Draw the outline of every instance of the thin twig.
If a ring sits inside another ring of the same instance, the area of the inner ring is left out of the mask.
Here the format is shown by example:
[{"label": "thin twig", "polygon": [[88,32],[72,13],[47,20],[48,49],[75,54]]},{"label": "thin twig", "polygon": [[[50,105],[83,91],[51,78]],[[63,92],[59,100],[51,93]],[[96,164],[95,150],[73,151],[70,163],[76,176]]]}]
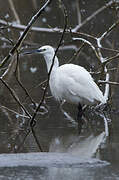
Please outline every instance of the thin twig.
[{"label": "thin twig", "polygon": [[[100,47],[100,49],[110,51],[119,53],[119,50],[115,49],[113,49],[105,47]],[[94,46],[97,48],[98,48],[98,46]]]},{"label": "thin twig", "polygon": [[0,105],[1,110],[2,109],[6,109],[6,110],[11,112],[21,117],[26,118],[31,118],[29,116],[25,116],[21,114],[20,114],[17,112],[4,106]]},{"label": "thin twig", "polygon": [[38,146],[41,152],[43,152],[43,149],[37,138],[36,134],[34,130],[34,127],[31,127],[31,131],[36,142],[36,143]]},{"label": "thin twig", "polygon": [[75,32],[71,31],[72,35],[77,36],[86,36],[88,38],[92,38],[90,39],[96,40],[96,37],[92,35],[82,32]]},{"label": "thin twig", "polygon": [[106,59],[103,63],[104,66],[109,63],[113,61],[111,60],[114,60],[119,57],[119,53],[118,53],[114,56]]},{"label": "thin twig", "polygon": [[85,43],[82,43],[81,47],[78,49],[79,50],[74,53],[74,54],[67,63],[73,62],[71,61],[76,58],[80,52],[83,47],[84,47]]},{"label": "thin twig", "polygon": [[100,41],[106,37],[118,24],[119,26],[119,20],[115,22],[112,26],[108,28],[108,30],[103,33],[98,39],[100,39]]},{"label": "thin twig", "polygon": [[27,129],[27,132],[22,142],[22,144],[21,142],[17,149],[17,152],[19,152],[21,148],[24,144],[26,140],[26,138],[30,135],[31,131],[30,129]]},{"label": "thin twig", "polygon": [[8,84],[0,77],[0,80],[5,86],[9,91],[10,93],[17,103],[24,111],[31,119],[31,115],[30,114],[23,105],[20,101],[18,97],[14,91],[14,90],[10,88]]},{"label": "thin twig", "polygon": [[[7,37],[5,37],[5,33],[1,32],[0,33],[2,36],[3,38],[4,36],[4,41],[5,41],[9,42],[13,47],[14,45],[14,44],[13,40]],[[2,40],[3,40],[3,39],[2,38]]]},{"label": "thin twig", "polygon": [[36,104],[32,98],[27,90],[23,85],[20,79],[19,77],[18,79],[18,75],[19,71],[18,73],[19,61],[19,54],[17,51],[17,63],[15,73],[15,77],[18,83],[24,91],[27,97],[30,99],[31,103],[33,103],[33,104],[36,108]]}]

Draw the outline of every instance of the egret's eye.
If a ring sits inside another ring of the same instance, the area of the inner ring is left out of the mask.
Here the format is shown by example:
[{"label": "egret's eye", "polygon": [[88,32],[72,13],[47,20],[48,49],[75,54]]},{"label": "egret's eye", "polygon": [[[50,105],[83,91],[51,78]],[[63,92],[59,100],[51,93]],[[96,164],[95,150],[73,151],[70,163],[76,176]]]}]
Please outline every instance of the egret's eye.
[{"label": "egret's eye", "polygon": [[42,48],[44,49],[41,49],[38,51],[42,52],[46,51],[46,48]]},{"label": "egret's eye", "polygon": [[38,49],[37,52],[40,52],[38,53],[46,51],[45,47],[44,49]]}]

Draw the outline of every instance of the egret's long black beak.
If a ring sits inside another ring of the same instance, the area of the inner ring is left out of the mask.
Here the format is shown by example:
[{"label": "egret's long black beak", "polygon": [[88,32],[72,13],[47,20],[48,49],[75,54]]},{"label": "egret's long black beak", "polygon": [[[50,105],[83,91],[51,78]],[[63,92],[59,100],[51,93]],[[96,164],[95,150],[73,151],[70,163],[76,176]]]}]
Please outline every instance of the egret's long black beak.
[{"label": "egret's long black beak", "polygon": [[40,50],[38,49],[34,49],[36,50],[27,51],[22,54],[25,55],[37,53],[40,53]]}]

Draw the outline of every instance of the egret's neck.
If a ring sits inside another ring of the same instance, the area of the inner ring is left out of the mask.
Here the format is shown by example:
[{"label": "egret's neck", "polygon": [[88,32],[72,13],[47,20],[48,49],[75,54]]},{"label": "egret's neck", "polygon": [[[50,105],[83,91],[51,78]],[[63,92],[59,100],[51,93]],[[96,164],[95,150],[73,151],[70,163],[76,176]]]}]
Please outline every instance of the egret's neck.
[{"label": "egret's neck", "polygon": [[[46,63],[48,72],[49,72],[53,61],[53,56],[51,55],[46,55],[48,54],[44,55],[44,56]],[[55,56],[54,64],[52,70],[53,71],[57,69],[59,65],[59,62],[57,57]]]}]

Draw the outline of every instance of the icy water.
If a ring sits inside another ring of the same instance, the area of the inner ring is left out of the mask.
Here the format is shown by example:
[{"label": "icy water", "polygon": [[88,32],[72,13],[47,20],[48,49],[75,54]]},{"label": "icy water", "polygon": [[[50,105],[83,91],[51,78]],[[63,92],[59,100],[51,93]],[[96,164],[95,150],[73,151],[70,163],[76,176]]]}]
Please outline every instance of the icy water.
[{"label": "icy water", "polygon": [[[49,88],[44,103],[38,113],[36,118],[37,122],[35,129],[36,135],[45,153],[41,153],[31,133],[29,135],[22,145],[26,132],[26,128],[28,125],[28,118],[23,117],[24,113],[11,96],[9,92],[0,81],[0,167],[0,180],[62,180],[97,180],[102,179],[119,180],[119,92],[119,87],[113,85],[110,89],[112,100],[112,109],[101,114],[90,108],[86,110],[84,120],[85,121],[82,132],[80,136],[78,134],[76,119],[77,109],[74,105],[64,104],[62,110],[59,104],[51,96]],[[12,45],[9,40],[12,39],[14,44],[23,31],[23,26],[18,26],[18,23],[25,25],[44,2],[36,0],[7,1],[0,0],[0,20],[13,23],[14,28],[4,27],[1,21],[0,22],[1,29],[0,30],[0,59],[2,60],[7,54],[12,47]],[[41,84],[47,77],[46,65],[42,57],[38,55],[28,56],[20,55],[19,60],[20,78],[23,85],[28,91],[33,100],[37,103],[39,102],[42,96],[44,88]],[[114,9],[109,8],[104,11],[94,18],[92,21],[81,28],[81,32],[96,36],[97,37],[107,30],[115,21],[116,15]],[[32,49],[47,44],[51,45],[56,48],[62,33],[50,32],[46,32],[48,29],[41,30],[39,32],[35,30],[30,32],[23,44],[22,49]],[[47,7],[45,11],[36,22],[34,26],[43,28],[63,28],[63,15],[58,2],[53,1],[51,5]],[[78,64],[83,66],[89,71],[96,71],[99,66],[93,51],[86,45],[83,50],[77,58],[72,63]],[[14,89],[20,100],[30,113],[33,114],[34,108],[31,101],[18,83],[13,73],[7,77],[7,81],[10,87]],[[57,55],[61,65],[69,61],[75,52],[76,46],[71,41],[71,35],[65,35],[65,43],[64,47],[61,47]],[[89,1],[83,0],[79,3],[79,7],[81,14],[81,21],[103,6],[105,2],[98,0],[91,0]],[[64,0],[64,2],[68,12],[68,26],[74,28],[75,28],[80,18],[77,18],[78,0]],[[119,44],[117,40],[119,36],[118,29],[115,29],[103,43],[104,46],[113,49],[118,49]],[[111,121],[111,126],[110,137],[107,138],[105,133],[104,118],[105,117]],[[111,81],[119,81],[118,75],[119,75],[118,71],[113,70],[110,74],[111,78]],[[104,57],[115,55],[110,51],[103,51]],[[119,67],[117,62],[115,61],[108,67],[111,69]],[[0,71],[1,76],[6,69],[7,64]],[[81,43],[76,42],[77,47],[80,47]],[[96,74],[93,79],[97,80],[98,76]],[[104,86],[101,86],[101,87],[104,92]]]},{"label": "icy water", "polygon": [[[32,153],[24,154],[20,153],[22,154],[18,154],[2,155],[0,157],[2,161],[0,165],[0,178],[3,179],[32,179],[46,179],[53,180],[58,179],[58,180],[62,178],[63,180],[66,179],[85,179],[94,179],[98,179],[102,177],[107,174],[105,172],[110,170],[110,167],[108,163],[103,161],[100,161],[96,159],[91,159],[79,158],[79,156],[70,156],[66,153]],[[99,169],[101,174],[102,172],[103,174],[102,176],[100,173],[100,177],[99,177],[97,173]],[[113,179],[114,175],[110,171],[109,175],[110,177],[110,174]]]}]

